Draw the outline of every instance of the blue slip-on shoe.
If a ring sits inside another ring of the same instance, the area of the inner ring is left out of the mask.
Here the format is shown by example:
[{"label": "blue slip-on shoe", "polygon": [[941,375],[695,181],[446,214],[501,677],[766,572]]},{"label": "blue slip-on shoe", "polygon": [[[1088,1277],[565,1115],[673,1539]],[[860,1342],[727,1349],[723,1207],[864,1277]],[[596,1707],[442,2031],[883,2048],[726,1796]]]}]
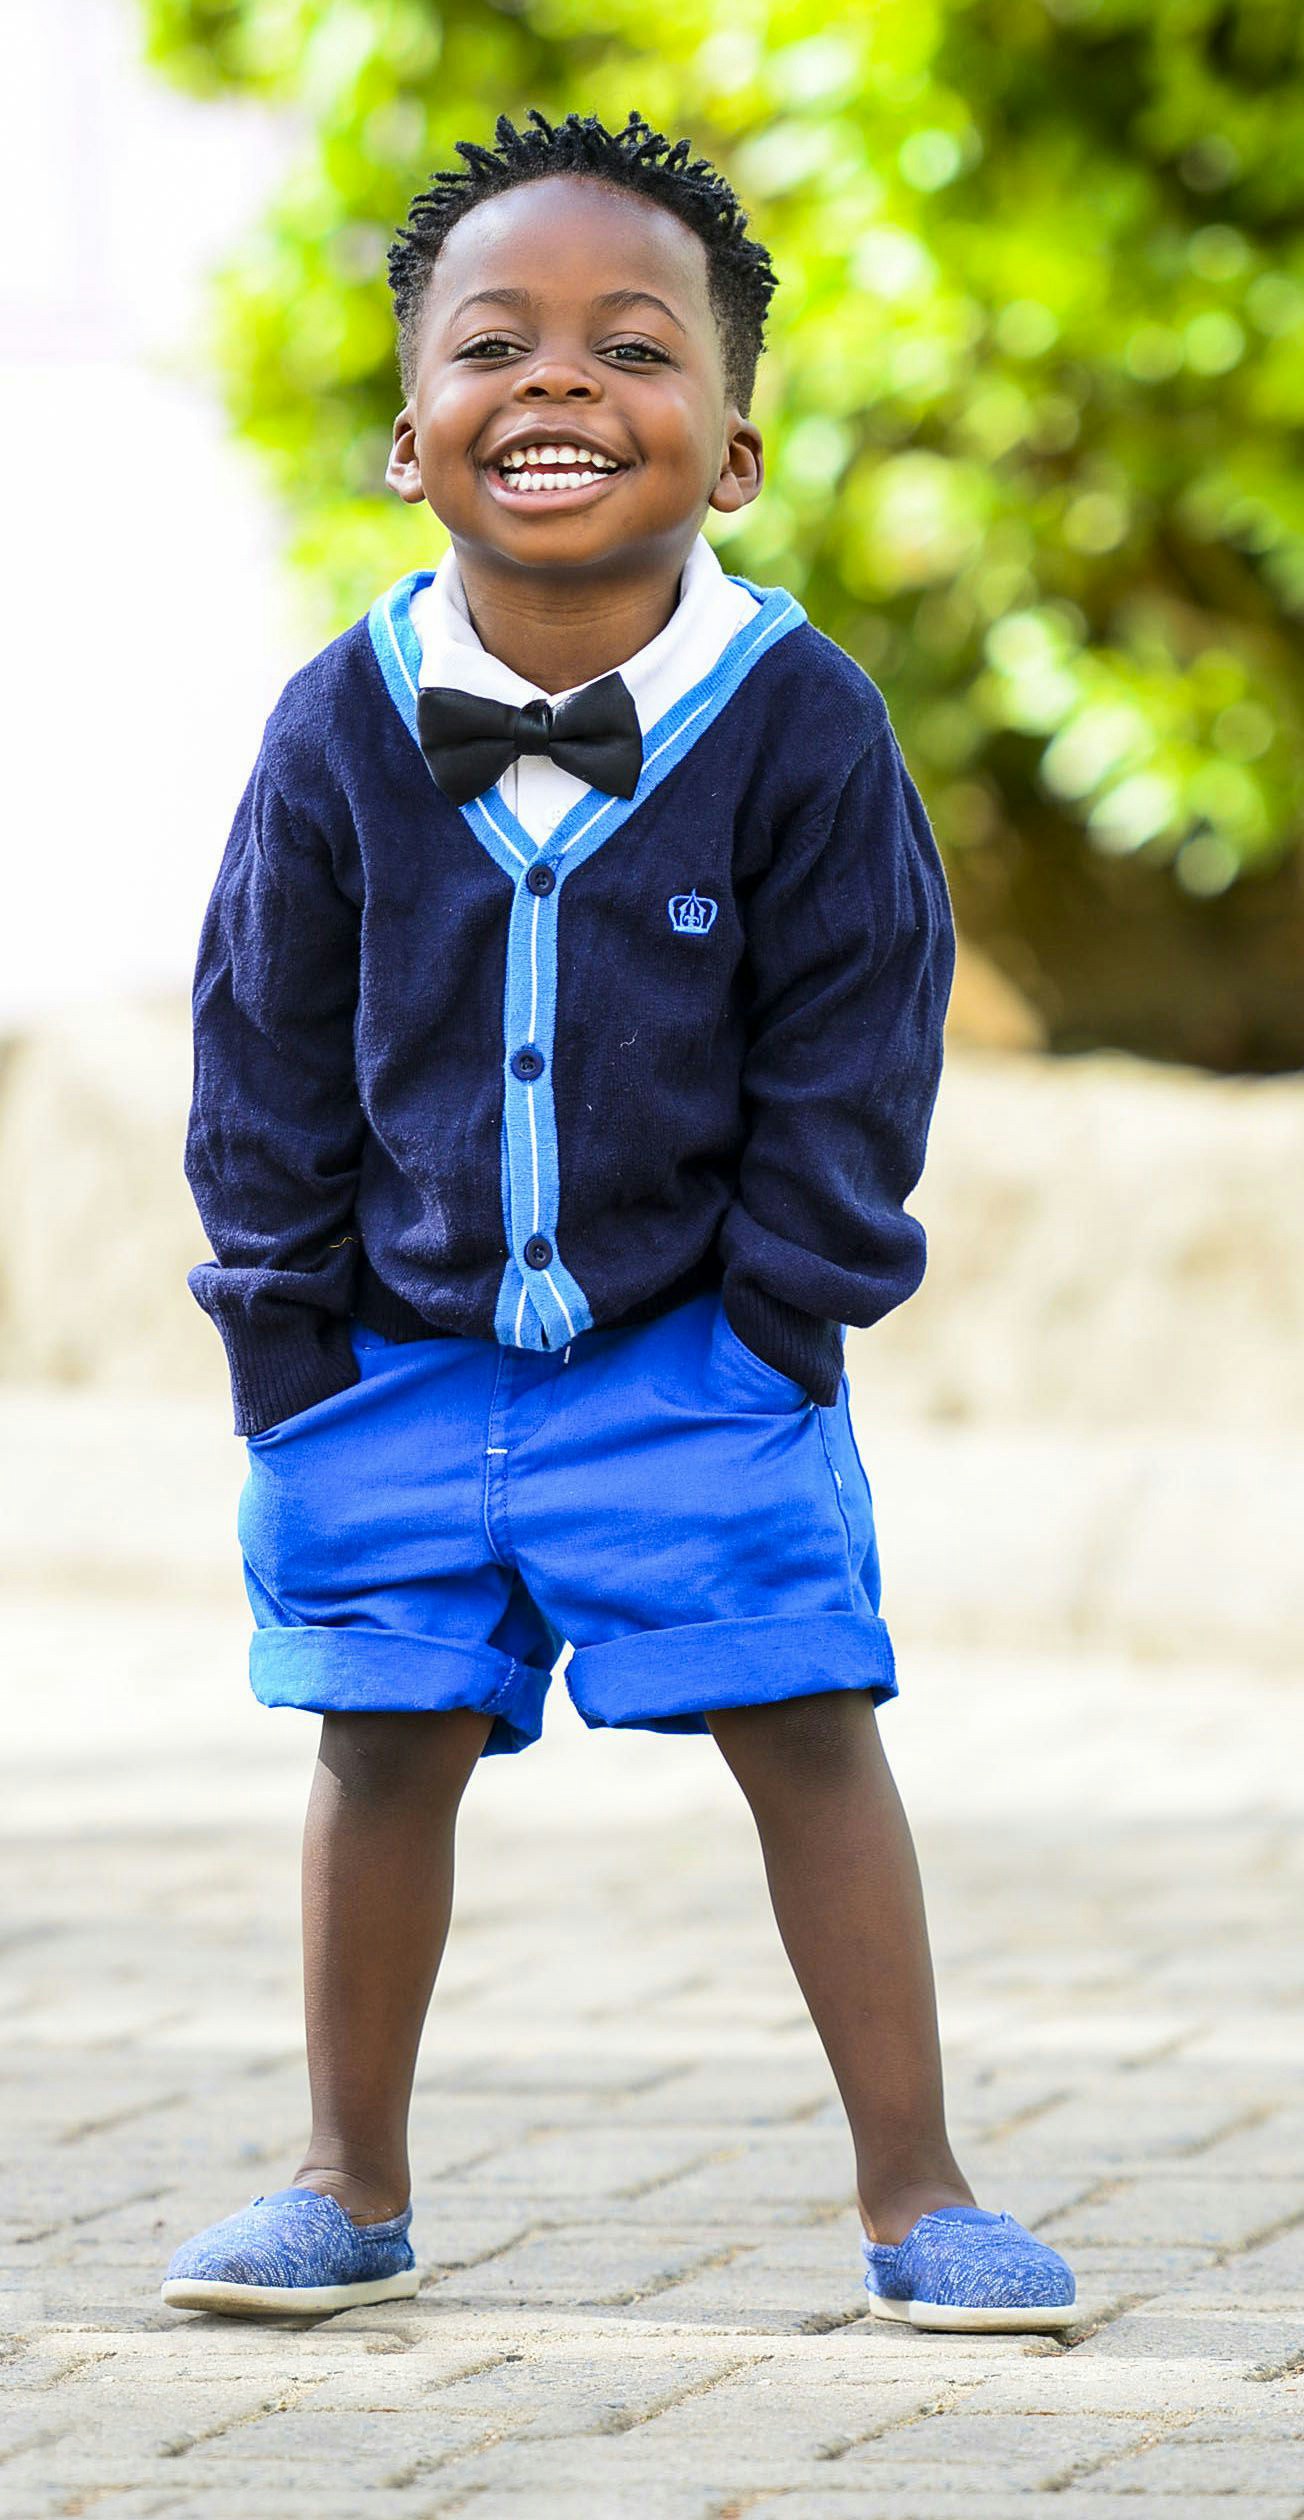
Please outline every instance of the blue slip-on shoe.
[{"label": "blue slip-on shoe", "polygon": [[235,2315],[283,2314],[320,2315],[417,2293],[419,2278],[408,2236],[412,2205],[393,2221],[357,2226],[333,2197],[299,2185],[253,2199],[249,2206],[195,2235],[174,2253],[161,2288],[162,2298],[169,2306]]},{"label": "blue slip-on shoe", "polygon": [[1007,2213],[995,2213],[973,2206],[951,2205],[921,2216],[898,2245],[876,2244],[861,2236],[871,2313],[926,2329],[975,2332],[1024,2329],[1045,2330],[1070,2325],[1075,2317],[1076,2281],[1065,2260]]}]

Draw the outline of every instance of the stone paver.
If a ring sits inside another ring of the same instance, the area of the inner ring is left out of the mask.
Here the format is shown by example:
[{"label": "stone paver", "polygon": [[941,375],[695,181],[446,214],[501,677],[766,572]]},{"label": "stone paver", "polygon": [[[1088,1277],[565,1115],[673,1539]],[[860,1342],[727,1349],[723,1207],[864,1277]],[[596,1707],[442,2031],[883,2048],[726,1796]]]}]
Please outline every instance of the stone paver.
[{"label": "stone paver", "polygon": [[[1065,2339],[927,2338],[864,2314],[849,2150],[832,2081],[778,1948],[749,1819],[710,1742],[587,1734],[556,1687],[543,1742],[527,1759],[486,1761],[466,1801],[453,1936],[427,2035],[413,2129],[424,2287],[415,2302],[280,2328],[185,2318],[158,2301],[160,2266],[178,2237],[291,2171],[305,2113],[296,1938],[297,1834],[315,1727],[256,1709],[245,1690],[245,1608],[221,1529],[187,1532],[166,1585],[113,1575],[112,1529],[153,1512],[173,1531],[179,1433],[156,1402],[125,1447],[102,1549],[83,1476],[77,1553],[14,1575],[9,1644],[26,1677],[8,1745],[19,1782],[3,1851],[0,2520],[625,2520],[1011,2520],[1036,2504],[1062,2520],[1174,2520],[1233,2503],[1239,2520],[1304,2517],[1304,2117],[1298,2093],[1304,1702],[1282,1671],[1072,1650],[944,1651],[895,1619],[904,1693],[883,1728],[916,1825],[929,1893],[956,2135],[976,2185],[1070,2251],[1079,2270],[1081,2319]],[[55,1497],[56,1461],[30,1472]],[[87,1459],[111,1461],[107,1423]],[[25,1455],[0,1443],[16,1485]]]}]

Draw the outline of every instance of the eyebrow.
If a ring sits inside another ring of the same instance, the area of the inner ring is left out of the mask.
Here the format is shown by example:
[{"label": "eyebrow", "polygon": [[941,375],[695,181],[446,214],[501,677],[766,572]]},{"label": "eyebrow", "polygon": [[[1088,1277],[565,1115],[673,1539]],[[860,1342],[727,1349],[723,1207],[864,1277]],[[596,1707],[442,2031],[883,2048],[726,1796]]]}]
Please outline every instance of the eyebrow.
[{"label": "eyebrow", "polygon": [[[615,290],[603,294],[593,301],[595,308],[616,310],[642,303],[656,307],[686,337],[687,328],[666,303],[651,292],[633,288]],[[523,289],[505,287],[473,293],[461,300],[453,311],[454,322],[473,306],[484,304],[497,304],[523,307],[534,303],[532,293]]]},{"label": "eyebrow", "polygon": [[620,309],[641,303],[655,306],[673,323],[680,332],[686,334],[687,328],[666,303],[652,293],[641,289],[622,289],[605,293],[593,302],[600,308]]}]

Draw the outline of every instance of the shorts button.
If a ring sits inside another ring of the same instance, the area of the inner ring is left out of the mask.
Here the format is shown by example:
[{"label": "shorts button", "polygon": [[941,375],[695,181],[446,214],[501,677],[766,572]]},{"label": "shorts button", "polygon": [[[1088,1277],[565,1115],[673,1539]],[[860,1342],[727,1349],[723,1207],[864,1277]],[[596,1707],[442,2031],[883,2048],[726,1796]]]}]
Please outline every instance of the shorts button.
[{"label": "shorts button", "polygon": [[535,864],[528,869],[525,880],[527,888],[537,895],[547,895],[555,888],[556,878],[553,868],[545,864]]},{"label": "shorts button", "polygon": [[527,1262],[532,1268],[541,1269],[546,1267],[553,1257],[552,1247],[549,1241],[541,1236],[531,1236],[524,1245],[524,1256]]},{"label": "shorts button", "polygon": [[510,1063],[512,1071],[517,1077],[528,1080],[536,1077],[542,1073],[544,1066],[543,1057],[534,1045],[528,1044],[518,1050],[513,1056]]}]

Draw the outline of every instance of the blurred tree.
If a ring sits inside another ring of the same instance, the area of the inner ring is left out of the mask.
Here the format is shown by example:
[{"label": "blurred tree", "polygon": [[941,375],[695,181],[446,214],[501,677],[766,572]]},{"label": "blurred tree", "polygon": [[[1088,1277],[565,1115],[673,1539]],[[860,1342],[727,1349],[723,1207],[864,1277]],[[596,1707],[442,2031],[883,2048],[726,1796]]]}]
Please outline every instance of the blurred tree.
[{"label": "blurred tree", "polygon": [[765,496],[728,536],[728,566],[785,583],[883,685],[940,833],[960,920],[1038,1007],[1060,1049],[1106,1042],[1216,1066],[1270,1069],[1304,1064],[1304,499],[1298,430],[1304,411],[1304,26],[1296,0],[815,0],[737,0],[713,30],[683,1],[518,0],[142,0],[151,58],[192,89],[282,100],[300,120],[303,150],[268,220],[220,279],[215,345],[235,427],[262,449],[291,510],[323,637],[357,616],[379,587],[442,547],[382,486],[398,386],[383,256],[412,193],[462,136],[489,138],[496,112],[592,110],[619,124],[632,104],[663,129],[686,131],[735,181],[781,273],[756,413],[773,449]]}]

